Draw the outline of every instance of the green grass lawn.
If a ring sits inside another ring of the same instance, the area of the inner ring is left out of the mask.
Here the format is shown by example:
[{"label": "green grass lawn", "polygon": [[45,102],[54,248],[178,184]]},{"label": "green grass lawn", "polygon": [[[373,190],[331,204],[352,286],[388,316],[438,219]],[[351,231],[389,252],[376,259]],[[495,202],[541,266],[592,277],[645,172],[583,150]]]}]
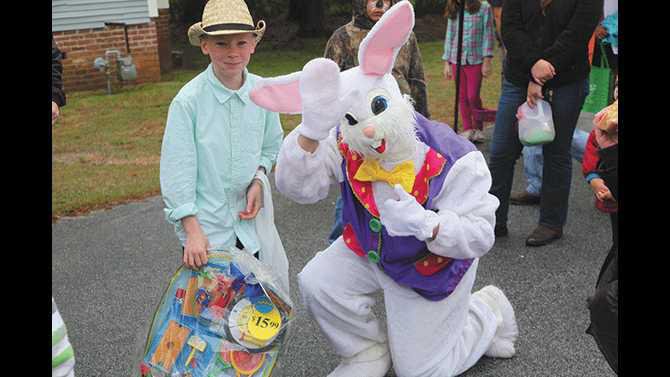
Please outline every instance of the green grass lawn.
[{"label": "green grass lawn", "polygon": [[[61,117],[53,130],[53,173],[52,214],[54,218],[82,214],[90,211],[149,196],[159,194],[159,168],[160,150],[167,112],[171,100],[182,86],[201,71],[208,62],[206,57],[193,54],[193,59],[188,66],[201,68],[178,70],[163,76],[162,82],[123,88],[108,96],[105,90],[69,93],[67,106],[63,107]],[[442,77],[442,41],[420,43],[428,87],[429,109],[433,119],[452,124],[454,105],[454,81],[446,82]],[[306,62],[315,57],[321,56],[326,39],[306,39],[301,50],[259,50],[252,58],[249,71],[262,76],[276,76],[300,70]],[[499,51],[493,66],[493,74],[483,82],[482,97],[485,107],[495,108],[499,94],[501,61]],[[292,129],[300,122],[300,117],[281,115],[282,124],[286,132]]]}]

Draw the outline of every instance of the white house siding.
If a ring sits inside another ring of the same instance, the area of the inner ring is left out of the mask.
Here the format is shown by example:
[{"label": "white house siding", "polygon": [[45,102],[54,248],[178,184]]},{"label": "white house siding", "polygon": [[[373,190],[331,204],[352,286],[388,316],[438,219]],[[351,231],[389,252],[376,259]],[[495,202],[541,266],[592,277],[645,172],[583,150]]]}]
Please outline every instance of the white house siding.
[{"label": "white house siding", "polygon": [[[149,0],[52,0],[52,32],[84,29],[101,28],[105,26],[105,22],[125,23],[129,25],[146,23],[150,21]],[[153,1],[155,10],[156,2]]]}]

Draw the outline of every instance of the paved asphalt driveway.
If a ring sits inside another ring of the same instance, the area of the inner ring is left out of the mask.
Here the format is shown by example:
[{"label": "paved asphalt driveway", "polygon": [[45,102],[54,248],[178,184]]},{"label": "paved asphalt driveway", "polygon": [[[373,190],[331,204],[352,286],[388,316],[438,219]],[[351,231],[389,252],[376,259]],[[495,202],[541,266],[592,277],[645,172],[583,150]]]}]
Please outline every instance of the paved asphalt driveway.
[{"label": "paved asphalt driveway", "polygon": [[[181,249],[171,226],[164,219],[160,197],[154,198],[77,218],[62,219],[53,225],[53,245],[52,284],[53,294],[66,323],[77,357],[76,372],[77,377],[126,377],[137,364],[150,319],[169,277],[179,265]],[[584,333],[588,323],[586,298],[592,291],[599,268],[609,248],[611,239],[609,219],[594,209],[592,195],[581,177],[579,165],[575,162],[568,220],[562,240],[541,248],[527,248],[523,242],[536,223],[539,215],[539,208],[510,206],[510,236],[497,241],[493,249],[481,259],[475,290],[490,283],[499,286],[510,299],[515,309],[520,331],[516,357],[507,360],[484,358],[463,376],[469,377],[566,376],[614,376],[598,350],[592,338]],[[313,205],[298,205],[274,192],[277,226],[290,260],[291,289],[294,302],[299,303],[295,276],[315,253],[324,248],[332,221],[336,190],[332,190],[328,199]],[[276,370],[275,376],[325,376],[339,363],[300,303],[294,331]],[[522,164],[518,162],[513,191],[523,190]],[[590,117],[585,113],[580,122],[581,129],[590,130]],[[377,305],[375,311],[383,317],[382,305]],[[486,153],[490,147],[485,143],[480,149]],[[490,139],[492,128],[485,132]]]}]

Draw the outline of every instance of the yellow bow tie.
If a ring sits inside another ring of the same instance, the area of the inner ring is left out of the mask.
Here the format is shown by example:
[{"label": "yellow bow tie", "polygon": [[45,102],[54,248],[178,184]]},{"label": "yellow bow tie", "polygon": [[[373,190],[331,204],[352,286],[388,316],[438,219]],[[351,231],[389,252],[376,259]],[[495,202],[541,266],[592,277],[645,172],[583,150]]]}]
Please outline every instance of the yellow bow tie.
[{"label": "yellow bow tie", "polygon": [[355,174],[354,179],[361,181],[384,181],[391,185],[400,184],[406,192],[411,193],[415,179],[414,166],[413,161],[406,161],[399,164],[390,172],[383,169],[377,160],[365,160]]}]

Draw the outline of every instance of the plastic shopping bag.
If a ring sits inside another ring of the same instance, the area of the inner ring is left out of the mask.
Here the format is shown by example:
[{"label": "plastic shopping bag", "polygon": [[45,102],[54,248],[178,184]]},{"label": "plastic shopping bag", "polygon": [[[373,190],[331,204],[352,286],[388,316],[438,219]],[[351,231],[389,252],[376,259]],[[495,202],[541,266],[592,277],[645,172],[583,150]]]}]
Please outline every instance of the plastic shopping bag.
[{"label": "plastic shopping bag", "polygon": [[209,253],[207,264],[198,271],[180,267],[170,281],[151,323],[139,367],[139,375],[143,377],[231,377],[242,376],[269,377],[277,361],[278,355],[287,335],[288,327],[294,316],[293,305],[279,278],[271,268],[244,251],[235,249],[230,251]]},{"label": "plastic shopping bag", "polygon": [[289,293],[289,278],[288,274],[289,264],[285,251],[274,222],[274,211],[270,184],[269,180],[265,174],[259,171],[256,176],[260,179],[263,187],[263,206],[255,219],[256,229],[260,245],[260,260],[267,265],[271,266],[285,292]]},{"label": "plastic shopping bag", "polygon": [[517,114],[519,138],[522,144],[526,146],[545,144],[553,141],[555,137],[555,132],[551,108],[548,102],[538,99],[535,108],[531,108],[526,101],[518,108]]}]

